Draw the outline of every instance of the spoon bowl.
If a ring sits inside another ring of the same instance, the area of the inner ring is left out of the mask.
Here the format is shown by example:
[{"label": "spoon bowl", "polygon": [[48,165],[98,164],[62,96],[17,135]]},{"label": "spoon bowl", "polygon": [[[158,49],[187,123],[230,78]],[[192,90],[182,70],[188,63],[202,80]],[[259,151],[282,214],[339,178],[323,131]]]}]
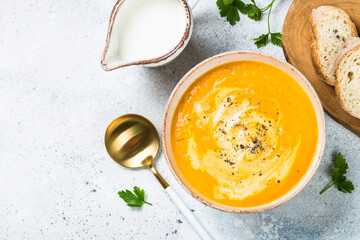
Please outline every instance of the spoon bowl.
[{"label": "spoon bowl", "polygon": [[125,167],[131,168],[150,167],[158,152],[160,144],[159,134],[153,124],[147,119],[139,115],[133,114],[126,114],[112,121],[108,127],[105,134],[105,144],[107,151],[113,160]]}]

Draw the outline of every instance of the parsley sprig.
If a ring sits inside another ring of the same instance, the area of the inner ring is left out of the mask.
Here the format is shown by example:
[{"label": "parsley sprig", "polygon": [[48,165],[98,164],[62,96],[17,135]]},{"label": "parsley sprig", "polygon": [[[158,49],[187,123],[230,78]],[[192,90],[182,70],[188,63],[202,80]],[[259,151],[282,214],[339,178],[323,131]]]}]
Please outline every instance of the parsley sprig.
[{"label": "parsley sprig", "polygon": [[223,17],[226,17],[226,19],[232,26],[236,24],[236,22],[240,21],[240,17],[239,12],[246,15],[251,19],[256,21],[260,21],[262,17],[262,13],[269,10],[267,22],[268,22],[268,33],[262,35],[254,39],[256,46],[260,48],[267,45],[269,41],[270,36],[270,42],[275,45],[282,47],[282,33],[272,33],[270,29],[270,17],[273,4],[275,0],[273,0],[270,4],[263,8],[260,8],[256,5],[255,0],[251,0],[252,3],[246,4],[240,0],[217,0],[217,5],[220,11],[220,15]]},{"label": "parsley sprig", "polygon": [[119,191],[118,193],[121,199],[122,198],[127,204],[127,206],[132,207],[142,207],[144,203],[147,204],[152,205],[151,203],[147,202],[144,200],[145,196],[145,194],[144,190],[139,188],[140,187],[135,186],[134,189],[134,193],[129,190],[123,191]]},{"label": "parsley sprig", "polygon": [[270,17],[273,4],[275,0],[274,0],[267,6],[269,6],[268,21],[268,33],[262,35],[257,38],[253,39],[258,48],[260,48],[267,45],[269,41],[269,37],[270,35],[271,43],[280,47],[282,47],[282,36],[281,32],[276,33],[272,33],[270,27]]},{"label": "parsley sprig", "polygon": [[334,159],[335,167],[332,173],[331,172],[332,183],[330,184],[324,189],[320,192],[320,195],[324,193],[327,190],[334,185],[337,186],[338,190],[343,192],[346,193],[350,193],[354,190],[354,186],[352,182],[351,181],[347,181],[347,179],[345,175],[347,171],[348,167],[348,163],[347,165],[346,160],[341,153],[338,153]]}]

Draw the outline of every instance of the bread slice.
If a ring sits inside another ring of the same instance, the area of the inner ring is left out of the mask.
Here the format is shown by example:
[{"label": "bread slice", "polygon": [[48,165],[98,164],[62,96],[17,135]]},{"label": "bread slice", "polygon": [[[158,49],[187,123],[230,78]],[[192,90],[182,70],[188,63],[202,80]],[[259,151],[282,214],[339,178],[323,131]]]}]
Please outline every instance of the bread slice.
[{"label": "bread slice", "polygon": [[345,110],[356,118],[360,118],[360,38],[354,37],[346,41],[346,46],[344,50],[339,54],[338,59],[336,63],[336,68],[335,73],[336,81],[335,90],[341,105]]},{"label": "bread slice", "polygon": [[346,40],[352,37],[358,36],[356,28],[349,16],[344,10],[330,6],[323,6],[313,9],[310,19],[311,25],[311,35],[312,43],[311,48],[313,63],[316,71],[320,78],[330,85],[335,86],[335,77],[333,73],[333,68],[336,57],[340,51],[344,48]]}]

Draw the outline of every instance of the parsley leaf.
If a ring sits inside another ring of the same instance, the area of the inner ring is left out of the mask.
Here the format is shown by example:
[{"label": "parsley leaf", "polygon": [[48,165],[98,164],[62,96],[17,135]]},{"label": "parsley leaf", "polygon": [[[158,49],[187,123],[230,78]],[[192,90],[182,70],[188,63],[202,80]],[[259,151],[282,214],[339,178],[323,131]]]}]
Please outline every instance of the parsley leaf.
[{"label": "parsley leaf", "polygon": [[223,0],[223,1],[225,5],[229,5],[233,3],[234,0]]},{"label": "parsley leaf", "polygon": [[252,39],[254,40],[257,47],[258,48],[260,48],[267,45],[268,41],[268,39],[269,33],[265,34],[264,34],[258,37],[259,38]]},{"label": "parsley leaf", "polygon": [[144,190],[139,188],[140,187],[135,186],[134,189],[134,193],[129,190],[121,191],[118,192],[119,196],[127,203],[127,206],[132,207],[140,207],[145,203],[151,205],[152,205],[151,203],[147,202],[144,200],[145,196],[145,194]]},{"label": "parsley leaf", "polygon": [[226,17],[226,19],[232,26],[236,24],[240,19],[237,6],[234,4],[234,0],[217,0],[217,5],[220,11],[221,18],[222,17]]},{"label": "parsley leaf", "polygon": [[339,152],[335,158],[334,163],[335,161],[335,167],[338,168],[339,168],[339,173],[344,174],[346,174],[348,168],[348,164],[347,164],[345,159]]},{"label": "parsley leaf", "polygon": [[341,175],[340,170],[339,168],[335,168],[331,174],[331,179],[332,177],[333,182],[338,182],[345,181],[346,179],[346,178],[342,173]]},{"label": "parsley leaf", "polygon": [[262,20],[261,19],[262,13],[260,9],[254,4],[247,4],[246,6],[246,10],[248,17],[256,21]]},{"label": "parsley leaf", "polygon": [[282,47],[282,35],[279,31],[279,33],[270,33],[271,37],[271,43],[280,47]]},{"label": "parsley leaf", "polygon": [[354,190],[354,186],[352,182],[350,181],[342,181],[344,182],[340,182],[337,184],[338,190],[339,190],[345,193],[350,193]]},{"label": "parsley leaf", "polygon": [[240,0],[234,0],[234,4],[239,10],[242,14],[246,14],[247,12],[247,5],[243,2]]},{"label": "parsley leaf", "polygon": [[334,159],[335,167],[332,173],[331,172],[331,177],[333,182],[320,192],[320,195],[330,188],[331,186],[336,185],[339,191],[341,191],[345,193],[350,193],[354,190],[354,186],[352,182],[347,180],[346,176],[345,175],[347,171],[348,167],[348,163],[347,165],[346,160],[341,154],[342,153],[338,153]]}]

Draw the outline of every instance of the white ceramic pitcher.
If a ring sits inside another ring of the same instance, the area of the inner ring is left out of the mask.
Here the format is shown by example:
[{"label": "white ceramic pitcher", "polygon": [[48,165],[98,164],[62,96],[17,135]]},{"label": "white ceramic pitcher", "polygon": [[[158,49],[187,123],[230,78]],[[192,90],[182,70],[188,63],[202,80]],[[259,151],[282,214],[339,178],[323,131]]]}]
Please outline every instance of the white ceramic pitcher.
[{"label": "white ceramic pitcher", "polygon": [[[175,44],[169,51],[163,52],[160,54],[154,54],[150,57],[151,53],[143,53],[148,56],[134,60],[134,55],[127,59],[119,54],[121,30],[120,26],[126,26],[127,22],[125,17],[129,8],[128,5],[135,3],[129,1],[139,1],[137,0],[118,0],[118,1],[113,8],[110,18],[105,48],[101,58],[101,64],[104,70],[108,71],[132,65],[142,65],[148,67],[157,67],[168,63],[177,57],[186,46],[188,44],[192,31],[193,20],[191,11],[200,0],[179,0],[179,7],[184,14],[183,15],[186,25],[184,25],[185,31],[181,30],[183,32],[178,32],[179,39],[173,39],[177,45]],[[155,52],[151,45],[144,51]],[[130,45],[133,49],[136,44],[134,40],[134,45]],[[150,18],[152,13],[147,13]]]}]

